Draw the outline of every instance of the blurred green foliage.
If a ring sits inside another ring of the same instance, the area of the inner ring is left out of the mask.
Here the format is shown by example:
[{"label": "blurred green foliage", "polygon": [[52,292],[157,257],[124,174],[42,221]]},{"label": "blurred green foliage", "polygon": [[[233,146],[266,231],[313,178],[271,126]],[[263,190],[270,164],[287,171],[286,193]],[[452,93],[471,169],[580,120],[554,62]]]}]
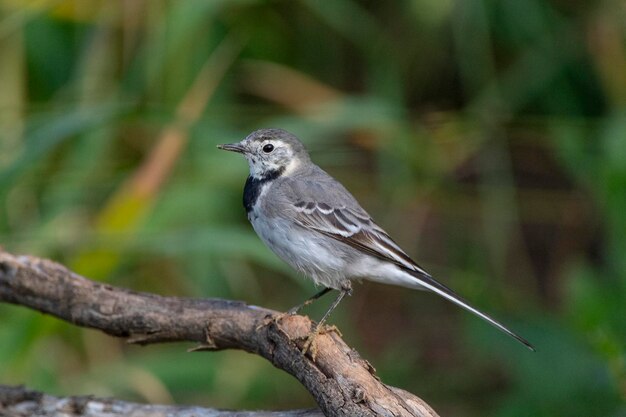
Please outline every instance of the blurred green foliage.
[{"label": "blurred green foliage", "polygon": [[[315,161],[340,179],[403,247],[445,282],[531,340],[539,350],[533,355],[489,326],[432,295],[365,283],[333,316],[348,340],[375,365],[384,381],[419,394],[444,416],[626,416],[626,10],[621,2],[418,0],[387,2],[344,0],[207,1],[1,0],[0,11],[0,242],[6,250],[52,258],[87,276],[134,289],[174,295],[235,298],[285,311],[315,290],[265,248],[245,220],[240,194],[248,170],[243,159],[216,151],[215,144],[238,140],[257,127],[283,127],[303,137]],[[239,352],[187,354],[183,345],[135,347],[93,331],[82,330],[22,308],[0,305],[0,383],[22,383],[54,393],[110,395],[146,401],[204,404],[221,407],[274,409],[312,406],[311,399],[295,380],[254,356]],[[322,302],[307,312],[317,318],[326,305]]]}]

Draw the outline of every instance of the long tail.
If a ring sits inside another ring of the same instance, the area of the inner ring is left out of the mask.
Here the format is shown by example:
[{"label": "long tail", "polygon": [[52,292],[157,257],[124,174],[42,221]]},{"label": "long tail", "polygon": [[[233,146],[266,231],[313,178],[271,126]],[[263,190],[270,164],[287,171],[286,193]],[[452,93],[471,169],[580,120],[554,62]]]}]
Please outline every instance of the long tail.
[{"label": "long tail", "polygon": [[405,268],[401,268],[403,271],[408,273],[417,280],[416,284],[414,288],[420,288],[429,290],[452,302],[457,305],[481,318],[500,330],[518,341],[534,352],[535,348],[525,339],[510,330],[496,320],[484,313],[473,307],[466,301],[452,290],[446,286],[437,281],[431,275],[416,271],[410,270]]}]

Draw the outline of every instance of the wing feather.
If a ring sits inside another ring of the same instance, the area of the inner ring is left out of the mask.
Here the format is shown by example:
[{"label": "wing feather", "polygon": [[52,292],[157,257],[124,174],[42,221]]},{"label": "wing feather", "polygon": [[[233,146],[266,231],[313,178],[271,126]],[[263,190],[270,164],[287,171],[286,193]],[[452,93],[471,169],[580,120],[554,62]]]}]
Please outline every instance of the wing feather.
[{"label": "wing feather", "polygon": [[366,213],[345,207],[332,207],[325,203],[319,203],[299,201],[293,205],[296,215],[295,219],[301,226],[311,229],[361,250],[373,256],[396,264],[400,267],[428,275],[425,271],[406,254],[391,238],[384,230],[377,225]]}]

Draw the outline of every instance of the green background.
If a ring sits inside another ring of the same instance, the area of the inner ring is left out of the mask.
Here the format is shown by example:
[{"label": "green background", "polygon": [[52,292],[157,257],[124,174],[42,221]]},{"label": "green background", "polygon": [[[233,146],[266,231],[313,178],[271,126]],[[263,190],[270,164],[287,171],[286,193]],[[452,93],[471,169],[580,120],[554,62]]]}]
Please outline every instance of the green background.
[{"label": "green background", "polygon": [[[375,366],[383,381],[420,395],[443,416],[626,416],[626,7],[619,1],[459,0],[367,1],[335,0],[0,1],[0,243],[7,251],[49,257],[88,277],[137,290],[169,295],[231,298],[284,311],[316,291],[265,248],[247,222],[240,198],[248,167],[241,157],[216,150],[215,144],[239,140],[258,127],[282,127],[300,135],[318,164],[344,183],[402,247],[435,276],[533,342],[539,351],[533,354],[484,322],[431,294],[372,284],[359,285],[332,317],[347,341]],[[0,383],[19,384],[57,394],[93,394],[146,402],[195,404],[231,408],[286,409],[315,405],[296,380],[257,357],[242,352],[186,353],[187,343],[139,348],[94,331],[80,329],[23,308],[0,305]],[[319,319],[330,298],[305,311]]]}]

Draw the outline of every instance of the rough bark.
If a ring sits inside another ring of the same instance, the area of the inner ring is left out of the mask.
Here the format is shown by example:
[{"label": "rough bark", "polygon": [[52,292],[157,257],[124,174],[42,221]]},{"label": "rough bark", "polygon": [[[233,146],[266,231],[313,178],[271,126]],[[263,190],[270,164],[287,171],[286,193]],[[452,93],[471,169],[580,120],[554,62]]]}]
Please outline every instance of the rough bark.
[{"label": "rough bark", "polygon": [[98,329],[110,335],[127,339],[129,343],[146,344],[162,342],[185,341],[197,342],[196,350],[239,349],[262,356],[274,365],[296,377],[311,394],[324,414],[328,416],[410,416],[433,417],[438,416],[424,401],[410,393],[384,384],[376,377],[374,368],[343,341],[337,333],[331,332],[316,336],[316,356],[301,353],[304,341],[314,324],[305,316],[286,316],[279,320],[272,319],[280,313],[260,307],[248,305],[242,302],[218,299],[198,299],[160,296],[153,294],[136,292],[88,280],[51,261],[30,256],[17,256],[0,251],[0,301],[22,305],[54,316],[80,326]]},{"label": "rough bark", "polygon": [[61,397],[53,396],[19,386],[6,386],[0,385],[0,416],[23,417],[48,417],[52,416],[77,417],[119,417],[123,416],[142,417],[157,417],[161,416],[184,417],[322,417],[323,415],[320,410],[261,411],[232,411],[190,406],[156,405],[135,403],[108,398],[98,398],[91,396],[83,396]]}]

